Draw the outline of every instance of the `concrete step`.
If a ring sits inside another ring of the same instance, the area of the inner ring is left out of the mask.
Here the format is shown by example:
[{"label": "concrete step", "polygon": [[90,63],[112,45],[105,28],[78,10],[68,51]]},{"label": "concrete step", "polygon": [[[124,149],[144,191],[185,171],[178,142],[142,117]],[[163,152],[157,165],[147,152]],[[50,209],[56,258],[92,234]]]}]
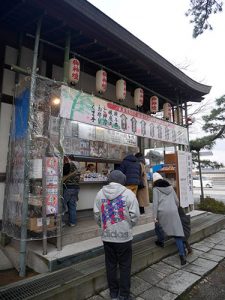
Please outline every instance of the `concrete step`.
[{"label": "concrete step", "polygon": [[[95,222],[94,218],[92,210],[91,212],[87,212],[78,214],[77,226],[75,227],[71,227],[67,226],[63,227],[62,232],[62,247],[75,243],[83,241],[94,238],[101,235],[100,234],[99,230],[96,224],[96,220]],[[146,210],[146,214],[140,217],[139,222],[138,220],[138,225],[141,225],[149,223],[153,221],[152,208],[151,210],[150,207]],[[52,239],[48,239],[48,242],[53,244],[56,245],[56,238],[50,238]]]},{"label": "concrete step", "polygon": [[[87,220],[83,227],[79,221],[80,226],[68,228],[69,231],[68,238],[71,237],[71,242],[63,246],[62,251],[57,251],[56,247],[54,243],[48,243],[48,251],[47,255],[43,255],[43,248],[42,241],[36,241],[32,240],[27,242],[27,265],[32,269],[39,273],[43,273],[56,270],[87,259],[94,257],[103,253],[102,241],[98,234],[97,227],[95,222],[89,215],[89,219],[83,218]],[[154,235],[154,223],[148,222],[153,218],[148,214],[141,217],[139,221],[139,225],[134,227],[133,234],[134,232],[134,243],[143,240]],[[19,269],[19,258],[20,240],[12,240],[11,243],[4,248],[4,252],[17,270]],[[193,221],[197,218],[198,219],[206,213],[201,211],[193,211],[190,213]],[[93,231],[97,233],[93,238],[89,238],[88,230]],[[87,223],[88,223],[91,228],[88,228]],[[79,236],[83,238],[80,240]]]},{"label": "concrete step", "polygon": [[[55,300],[63,298],[77,300],[83,300],[93,295],[106,288],[107,286],[104,261],[104,255],[99,253],[96,257],[88,257],[87,255],[85,260],[74,264],[73,260],[78,253],[73,257],[69,257],[63,261],[62,261],[60,257],[55,257],[55,261],[61,261],[61,265],[56,263],[55,267],[64,266],[69,263],[72,265],[51,273],[39,275],[31,279],[27,279],[19,283],[10,285],[0,290],[0,299],[15,299],[13,296],[16,292],[21,297],[16,299],[28,299],[28,294],[30,299],[52,299],[53,295]],[[132,273],[138,272],[174,253],[177,251],[173,239],[167,240],[163,249],[155,246],[155,238],[152,234],[153,227],[152,227],[147,238],[145,239],[139,239],[141,233],[137,234],[137,238],[133,245],[133,254]],[[191,243],[199,241],[223,228],[225,224],[225,216],[206,213],[194,218],[192,222],[192,232],[190,240]],[[43,255],[39,260],[44,260]]]},{"label": "concrete step", "polygon": [[[42,245],[40,242],[36,242],[29,243],[28,258],[28,263],[29,267],[33,269],[39,273],[43,273],[49,271],[54,271],[82,261],[103,254],[103,248],[101,239],[98,235],[97,237],[90,239],[74,243],[64,246],[62,251],[57,251],[55,247],[48,246],[48,255],[42,255]],[[140,221],[144,220],[144,224],[140,224],[134,227],[133,231],[134,235],[134,239],[133,240],[134,244],[152,237],[155,239],[154,224],[153,222],[149,223],[145,223],[147,219],[141,217]],[[195,212],[192,212],[192,218],[193,222],[201,223],[202,217],[208,214],[204,212],[199,211]],[[41,262],[38,262],[37,257],[41,257]],[[85,234],[84,230],[83,232],[84,236]]]}]

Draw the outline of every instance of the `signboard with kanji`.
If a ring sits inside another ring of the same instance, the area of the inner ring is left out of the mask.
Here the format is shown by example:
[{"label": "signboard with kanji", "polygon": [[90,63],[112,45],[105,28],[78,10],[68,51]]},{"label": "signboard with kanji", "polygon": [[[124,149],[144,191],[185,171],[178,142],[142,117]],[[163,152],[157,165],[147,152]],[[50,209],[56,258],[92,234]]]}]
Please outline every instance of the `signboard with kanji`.
[{"label": "signboard with kanji", "polygon": [[106,128],[142,137],[153,138],[157,140],[169,142],[176,144],[188,145],[187,128],[153,117],[120,105],[116,103],[103,100],[99,98],[71,88],[67,86],[61,86],[61,96],[60,117],[66,118],[84,123]]}]

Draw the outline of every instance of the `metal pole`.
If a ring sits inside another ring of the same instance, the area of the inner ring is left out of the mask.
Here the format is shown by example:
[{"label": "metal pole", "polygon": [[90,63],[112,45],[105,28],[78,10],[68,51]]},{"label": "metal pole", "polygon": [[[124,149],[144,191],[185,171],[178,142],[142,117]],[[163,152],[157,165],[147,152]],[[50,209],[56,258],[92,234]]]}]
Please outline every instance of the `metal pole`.
[{"label": "metal pole", "polygon": [[66,36],[65,52],[64,53],[64,73],[63,80],[66,84],[67,83],[68,75],[68,64],[69,60],[70,48],[70,32],[68,32]]},{"label": "metal pole", "polygon": [[[63,193],[62,178],[63,162],[63,158],[64,154],[62,149],[60,155],[61,153],[61,157],[59,160],[59,184],[58,199],[59,203],[58,206],[59,210],[57,218],[57,249],[58,251],[62,250],[62,203],[61,198]],[[68,66],[70,51],[70,44],[71,36],[69,31],[68,30],[66,37],[65,47],[64,54],[64,72],[63,81],[66,85],[67,84],[68,74]],[[61,142],[62,134],[62,119],[60,116],[59,125],[59,143]]]},{"label": "metal pole", "polygon": [[200,151],[197,151],[198,160],[199,172],[200,180],[201,190],[200,201],[203,201],[204,199],[204,193],[202,179],[201,165],[200,160]]},{"label": "metal pole", "polygon": [[28,126],[26,139],[25,144],[25,155],[24,159],[25,163],[24,170],[24,188],[23,205],[22,210],[21,233],[20,247],[19,266],[19,276],[24,277],[26,274],[26,251],[27,229],[27,222],[28,208],[29,186],[29,171],[30,167],[29,152],[30,148],[31,130],[30,125],[33,108],[34,91],[36,83],[36,77],[35,79],[36,73],[37,63],[38,51],[40,35],[42,20],[42,15],[37,24],[36,34],[35,41],[33,58],[33,62],[31,75],[30,94],[28,114]]},{"label": "metal pole", "polygon": [[186,124],[187,132],[188,144],[188,148],[190,152],[189,138],[189,130],[188,117],[187,102],[186,100],[185,103],[185,117],[186,123],[185,121]]}]

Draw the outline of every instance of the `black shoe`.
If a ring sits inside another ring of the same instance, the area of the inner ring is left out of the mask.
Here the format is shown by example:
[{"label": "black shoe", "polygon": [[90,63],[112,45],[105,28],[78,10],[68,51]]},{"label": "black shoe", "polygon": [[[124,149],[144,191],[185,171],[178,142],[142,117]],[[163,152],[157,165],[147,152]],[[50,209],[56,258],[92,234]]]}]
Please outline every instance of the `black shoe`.
[{"label": "black shoe", "polygon": [[118,296],[119,292],[110,292],[110,294],[111,300],[118,300]]},{"label": "black shoe", "polygon": [[185,265],[186,264],[186,260],[185,256],[181,255],[180,256],[181,265]]},{"label": "black shoe", "polygon": [[137,299],[135,298],[134,297],[130,295],[131,296],[126,297],[122,296],[119,296],[118,300],[133,300]]},{"label": "black shoe", "polygon": [[155,244],[160,247],[164,248],[164,243],[157,240],[156,242],[155,240]]}]

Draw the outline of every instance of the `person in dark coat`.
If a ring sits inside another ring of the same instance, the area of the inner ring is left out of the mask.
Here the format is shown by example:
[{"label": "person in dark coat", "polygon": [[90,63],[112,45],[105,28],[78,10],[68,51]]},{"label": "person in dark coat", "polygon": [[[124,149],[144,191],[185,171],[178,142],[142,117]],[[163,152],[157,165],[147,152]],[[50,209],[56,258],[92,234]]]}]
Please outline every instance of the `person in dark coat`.
[{"label": "person in dark coat", "polygon": [[[80,172],[77,167],[74,161],[73,161],[69,159],[65,159],[63,169],[63,215],[65,214],[66,208],[68,209],[69,219],[69,226],[73,227],[74,226],[75,226],[77,221],[76,214],[76,209],[78,198],[78,194],[80,189],[79,185],[80,181]],[[65,221],[63,216],[63,222]]]},{"label": "person in dark coat", "polygon": [[[156,245],[163,247],[164,245],[164,232],[167,236],[171,236],[175,238],[176,244],[180,255],[181,265],[185,265],[186,263],[184,243],[184,233],[181,221],[178,213],[179,201],[175,192],[172,186],[164,179],[162,177],[159,173],[153,173],[153,213],[155,225],[155,231],[159,239],[156,241]],[[162,229],[162,231],[159,230],[160,226]]]},{"label": "person in dark coat", "polygon": [[126,177],[126,182],[125,184],[127,188],[134,192],[135,195],[137,195],[138,186],[140,182],[141,174],[141,166],[138,160],[133,154],[128,154],[123,160],[119,168],[119,169]]},{"label": "person in dark coat", "polygon": [[186,215],[183,208],[182,207],[178,207],[178,211],[181,221],[183,228],[185,238],[184,239],[184,244],[187,250],[188,254],[190,254],[192,253],[192,249],[188,241],[188,240],[190,236],[191,230],[191,222],[190,215]]}]

